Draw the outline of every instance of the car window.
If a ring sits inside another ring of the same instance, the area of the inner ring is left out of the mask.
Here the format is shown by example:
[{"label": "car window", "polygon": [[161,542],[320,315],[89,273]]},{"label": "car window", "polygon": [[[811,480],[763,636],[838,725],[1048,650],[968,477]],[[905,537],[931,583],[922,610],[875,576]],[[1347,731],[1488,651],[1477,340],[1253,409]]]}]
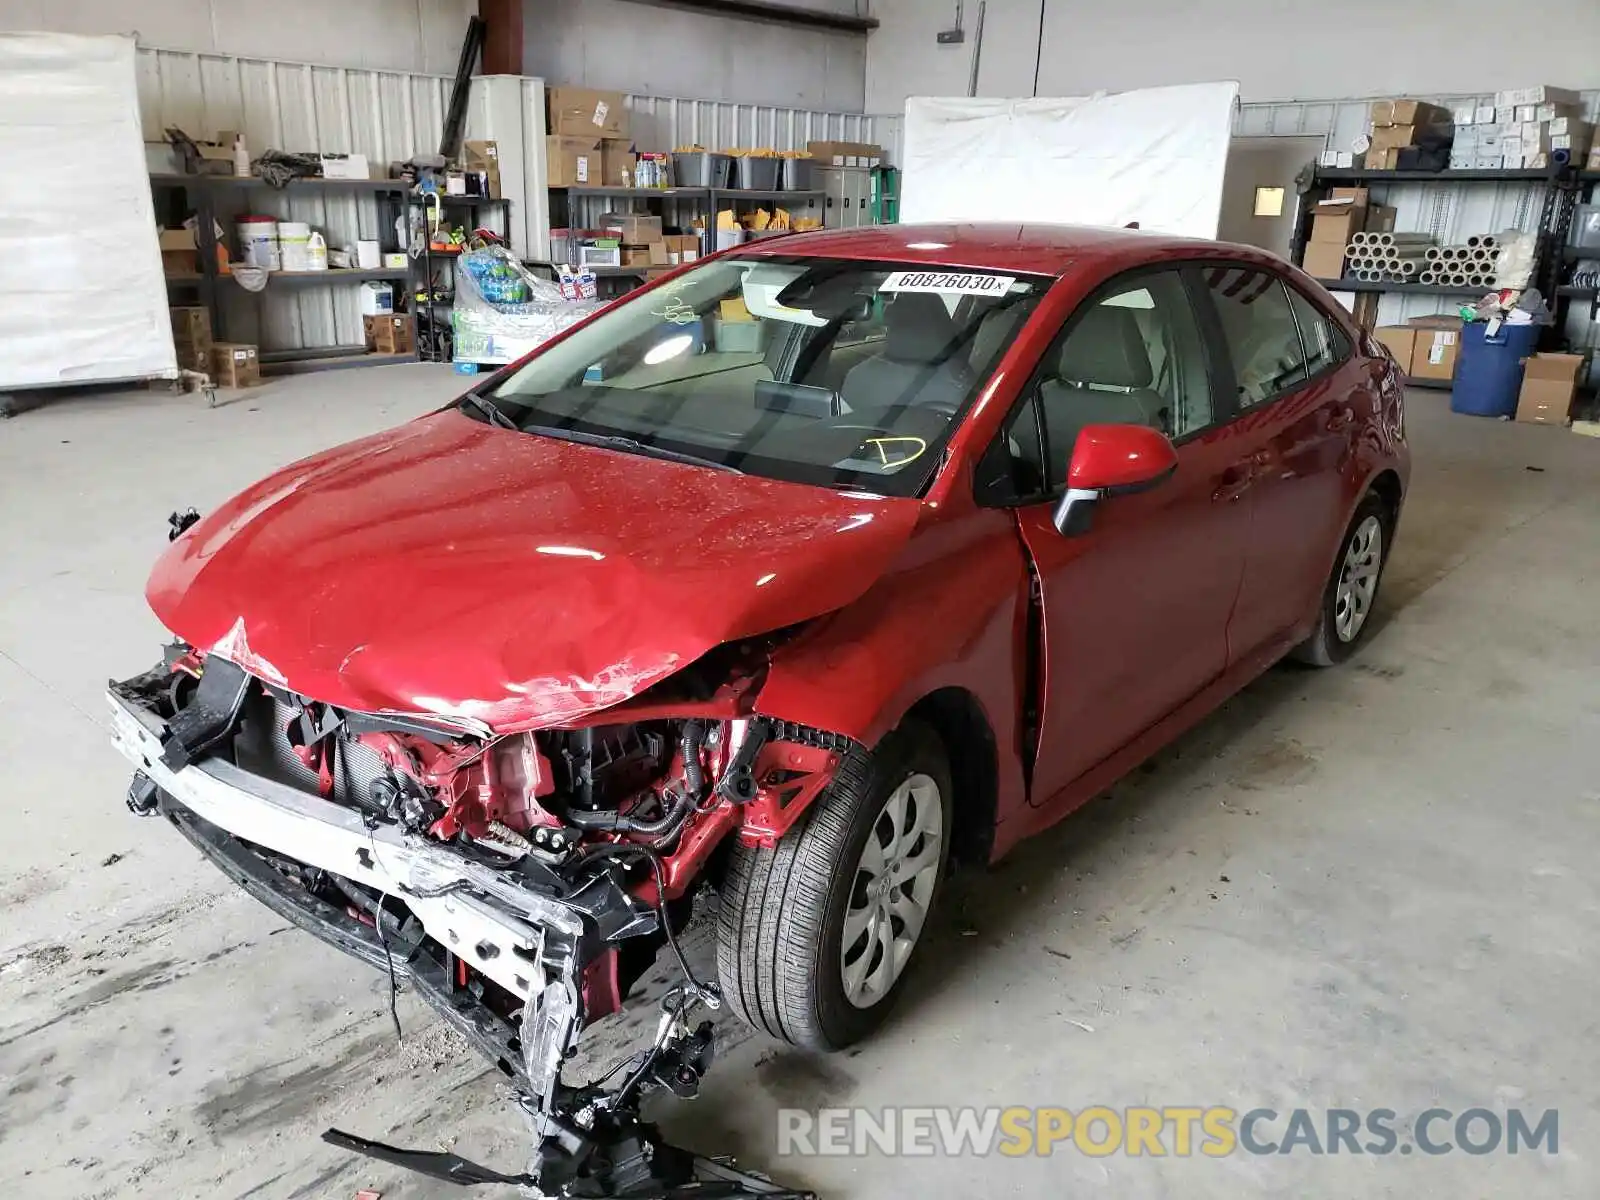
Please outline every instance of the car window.
[{"label": "car window", "polygon": [[1314,377],[1345,359],[1349,352],[1348,340],[1335,322],[1297,291],[1291,288],[1289,292],[1291,307],[1297,323],[1305,353],[1308,374]]},{"label": "car window", "polygon": [[1147,425],[1173,437],[1182,437],[1212,423],[1213,407],[1203,341],[1188,292],[1178,271],[1148,274],[1099,298],[1091,307],[1074,314],[1057,344],[1046,355],[1038,394],[1043,423],[1048,482],[1059,487],[1079,431],[1088,424],[1123,423]]},{"label": "car window", "polygon": [[1252,268],[1218,266],[1206,268],[1201,274],[1215,303],[1232,361],[1238,388],[1238,407],[1245,408],[1274,399],[1305,382],[1310,377],[1286,287],[1274,274]]},{"label": "car window", "polygon": [[1058,489],[1064,484],[1066,469],[1079,432],[1090,424],[1129,423],[1149,426],[1178,439],[1209,426],[1215,417],[1205,346],[1189,293],[1178,270],[1145,273],[1104,293],[1069,318],[1063,332],[1041,360],[1037,382],[980,461],[977,486],[981,501],[990,504],[1012,503]]}]

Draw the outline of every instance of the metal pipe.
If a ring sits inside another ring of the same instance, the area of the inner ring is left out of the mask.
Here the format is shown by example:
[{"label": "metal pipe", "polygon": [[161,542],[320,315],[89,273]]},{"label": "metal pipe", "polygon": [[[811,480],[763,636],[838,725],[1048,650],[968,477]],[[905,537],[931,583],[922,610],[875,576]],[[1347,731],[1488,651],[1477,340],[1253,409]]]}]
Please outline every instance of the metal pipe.
[{"label": "metal pipe", "polygon": [[[974,42],[969,80],[968,97],[975,97],[977,92],[986,7],[987,0],[980,0],[977,15],[974,34]],[[1037,95],[1037,80],[1034,87]]]}]

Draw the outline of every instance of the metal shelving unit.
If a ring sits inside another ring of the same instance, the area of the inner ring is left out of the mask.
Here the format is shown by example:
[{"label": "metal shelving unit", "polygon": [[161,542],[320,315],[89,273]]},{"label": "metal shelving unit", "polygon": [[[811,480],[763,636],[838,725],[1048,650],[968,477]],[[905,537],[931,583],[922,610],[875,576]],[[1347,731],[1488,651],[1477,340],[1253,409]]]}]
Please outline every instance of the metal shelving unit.
[{"label": "metal shelving unit", "polygon": [[[1556,318],[1554,329],[1561,330],[1565,323],[1565,300],[1596,298],[1597,289],[1574,287],[1562,283],[1563,265],[1582,256],[1582,252],[1565,245],[1576,204],[1592,200],[1600,172],[1579,170],[1569,166],[1544,169],[1411,171],[1316,167],[1310,187],[1300,195],[1291,247],[1291,260],[1302,264],[1308,238],[1311,209],[1330,185],[1434,184],[1447,186],[1489,183],[1543,183],[1547,188],[1538,223],[1539,242],[1532,282],[1549,299]],[[1435,284],[1361,281],[1350,279],[1319,280],[1331,290],[1359,293],[1401,293],[1453,296],[1475,295],[1484,289]],[[1600,258],[1600,248],[1592,256]]]},{"label": "metal shelving unit", "polygon": [[[454,264],[463,251],[460,247],[447,250],[433,248],[429,238],[421,251],[410,256],[407,269],[398,276],[407,280],[408,304],[415,317],[416,354],[421,361],[442,362],[451,360],[453,335],[449,304],[432,299],[436,268],[450,269],[448,289],[454,295]],[[509,243],[511,203],[507,198],[437,194],[443,209],[470,210],[469,222],[473,228],[479,227],[481,212],[492,211],[499,213],[499,228],[494,231]],[[407,196],[408,229],[411,210],[421,207],[424,211],[424,226],[429,202],[425,194],[418,193]]]},{"label": "metal shelving unit", "polygon": [[[378,204],[377,223],[381,247],[393,242],[394,218],[405,205],[410,186],[403,180],[295,178],[279,189],[258,177],[153,173],[149,179],[157,194],[157,217],[166,227],[181,223],[185,207],[196,216],[198,272],[166,276],[169,288],[196,289],[200,304],[209,310],[214,339],[229,341],[221,309],[219,284],[238,285],[234,275],[218,270],[215,233],[219,192],[268,189],[292,196],[346,194],[371,195]],[[259,356],[263,375],[415,361],[416,354],[389,355],[368,352],[364,346],[311,347],[289,350],[261,350]],[[406,280],[409,270],[389,268],[332,268],[320,271],[276,271],[269,274],[267,288],[283,285],[298,287],[362,282],[366,280]],[[172,192],[183,191],[183,204],[173,207]]]}]

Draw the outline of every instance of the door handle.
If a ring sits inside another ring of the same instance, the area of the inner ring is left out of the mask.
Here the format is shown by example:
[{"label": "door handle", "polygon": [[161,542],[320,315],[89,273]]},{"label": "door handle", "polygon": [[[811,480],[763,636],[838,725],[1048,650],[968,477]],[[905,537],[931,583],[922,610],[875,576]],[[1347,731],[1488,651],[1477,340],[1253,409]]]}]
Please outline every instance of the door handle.
[{"label": "door handle", "polygon": [[1220,484],[1213,493],[1213,501],[1230,503],[1239,501],[1253,484],[1255,477],[1254,467],[1249,464],[1233,466],[1223,473]]}]

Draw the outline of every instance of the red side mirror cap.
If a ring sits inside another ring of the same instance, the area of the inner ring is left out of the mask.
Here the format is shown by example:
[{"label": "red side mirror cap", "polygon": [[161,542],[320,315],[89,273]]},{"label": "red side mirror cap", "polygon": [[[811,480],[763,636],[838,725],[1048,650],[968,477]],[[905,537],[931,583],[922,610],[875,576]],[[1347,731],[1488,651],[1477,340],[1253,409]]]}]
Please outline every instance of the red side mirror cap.
[{"label": "red side mirror cap", "polygon": [[1088,425],[1079,432],[1068,467],[1067,484],[1069,489],[1115,495],[1144,489],[1162,482],[1176,470],[1178,461],[1175,448],[1167,437],[1151,427],[1129,424]]}]

